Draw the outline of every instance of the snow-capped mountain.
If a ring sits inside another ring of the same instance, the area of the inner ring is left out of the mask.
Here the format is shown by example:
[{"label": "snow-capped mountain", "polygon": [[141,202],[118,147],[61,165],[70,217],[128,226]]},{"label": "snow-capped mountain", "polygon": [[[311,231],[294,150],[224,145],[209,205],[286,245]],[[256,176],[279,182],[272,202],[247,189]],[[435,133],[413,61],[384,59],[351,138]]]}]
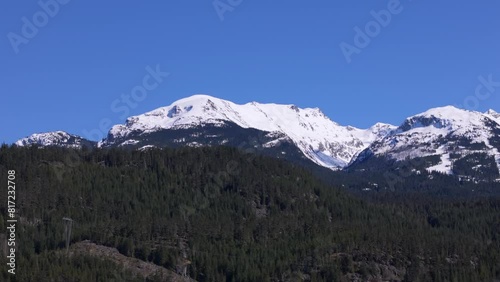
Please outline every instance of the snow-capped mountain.
[{"label": "snow-capped mountain", "polygon": [[[159,108],[141,115],[131,117],[127,119],[126,124],[113,126],[106,139],[98,144],[103,147],[132,145],[137,143],[147,135],[163,131],[184,130],[192,128],[203,128],[208,126],[222,128],[232,125],[245,129],[254,129],[267,133],[266,137],[275,136],[262,145],[270,148],[283,141],[290,141],[309,159],[321,166],[336,169],[345,167],[358,152],[366,148],[375,140],[379,139],[396,128],[395,126],[379,123],[368,129],[364,130],[348,126],[342,126],[332,121],[317,108],[300,108],[294,105],[264,104],[253,102],[242,105],[206,95],[195,95],[177,101],[166,107]],[[141,145],[152,145],[142,142]]]},{"label": "snow-capped mountain", "polygon": [[387,124],[378,123],[367,129],[361,129],[350,126],[343,126],[331,120],[317,108],[300,108],[294,105],[264,104],[255,102],[240,104],[206,95],[196,95],[176,101],[168,106],[159,108],[146,113],[128,118],[125,123],[113,126],[105,139],[97,143],[60,131],[33,135],[15,142],[19,146],[34,144],[41,146],[59,146],[77,148],[84,146],[95,146],[103,148],[120,147],[135,149],[147,149],[152,147],[207,146],[222,145],[236,147],[249,152],[260,153],[305,164],[313,163],[330,169],[355,168],[359,165],[376,169],[368,160],[386,160],[404,162],[414,159],[425,159],[425,166],[419,165],[419,170],[459,175],[491,175],[499,177],[500,157],[500,114],[492,110],[485,113],[463,110],[450,106],[435,108],[408,118],[398,127]]},{"label": "snow-capped mountain", "polygon": [[36,145],[44,147],[45,146],[57,146],[69,148],[81,148],[85,146],[91,147],[95,145],[95,142],[90,141],[76,135],[73,135],[63,131],[54,131],[56,132],[36,133],[31,135],[25,138],[23,138],[14,143],[18,146],[23,146]]},{"label": "snow-capped mountain", "polygon": [[486,115],[490,118],[494,120],[499,124],[500,124],[500,113],[498,113],[495,111],[491,109],[489,110],[484,114]]},{"label": "snow-capped mountain", "polygon": [[[358,156],[355,162],[359,163],[371,157],[380,157],[398,161],[435,156],[439,156],[439,160],[426,168],[429,172],[435,171],[450,174],[458,173],[458,168],[469,162],[473,171],[479,171],[494,168],[497,172],[500,165],[500,134],[499,115],[493,111],[483,113],[459,109],[452,106],[431,109],[423,113],[407,118],[403,124],[383,138],[374,142]],[[479,159],[483,159],[482,163]]]}]

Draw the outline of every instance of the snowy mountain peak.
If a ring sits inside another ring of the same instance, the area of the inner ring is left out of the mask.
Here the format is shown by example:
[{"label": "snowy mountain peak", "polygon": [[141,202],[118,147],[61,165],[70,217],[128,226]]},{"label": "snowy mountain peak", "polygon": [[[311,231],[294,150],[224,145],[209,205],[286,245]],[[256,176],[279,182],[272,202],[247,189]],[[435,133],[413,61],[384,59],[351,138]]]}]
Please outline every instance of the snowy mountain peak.
[{"label": "snowy mountain peak", "polygon": [[490,116],[479,112],[465,110],[450,106],[431,109],[418,115],[407,118],[403,124],[383,138],[370,145],[367,152],[359,155],[364,158],[371,155],[382,156],[400,161],[420,157],[426,157],[438,155],[441,157],[441,162],[427,169],[430,171],[436,171],[451,174],[453,169],[451,156],[457,159],[476,153],[485,153],[493,157],[500,168],[500,155],[496,147],[494,139],[500,127]]},{"label": "snowy mountain peak", "polygon": [[91,145],[93,143],[78,136],[70,134],[64,131],[55,131],[53,132],[39,133],[33,134],[25,138],[23,138],[14,143],[18,146],[28,146],[32,145],[45,146],[58,146],[70,148],[80,148],[83,146]]},{"label": "snowy mountain peak", "polygon": [[489,109],[486,113],[485,111],[485,114],[490,115],[499,115],[499,113],[498,113],[494,110],[493,109]]},{"label": "snowy mountain peak", "polygon": [[300,108],[296,105],[266,104],[255,102],[240,104],[206,95],[199,94],[179,100],[166,107],[159,108],[141,115],[131,117],[127,119],[126,124],[114,126],[110,131],[107,138],[100,146],[120,145],[116,142],[122,142],[132,134],[146,134],[164,130],[193,128],[209,124],[222,127],[229,123],[234,124],[242,128],[251,128],[266,132],[279,133],[287,137],[303,152],[305,156],[321,166],[333,168],[340,168],[346,166],[357,152],[365,148],[388,128],[392,126],[381,124],[375,129],[364,130],[344,127],[332,121],[318,108]]},{"label": "snowy mountain peak", "polygon": [[[397,129],[397,127],[393,125],[385,123],[379,123],[381,122],[377,123],[371,127],[369,129],[373,132],[386,132],[388,133],[389,131]],[[386,135],[385,133],[381,135]]]},{"label": "snowy mountain peak", "polygon": [[473,127],[481,127],[484,123],[485,116],[482,113],[460,109],[453,106],[446,106],[431,109],[427,111],[408,118],[405,121],[399,128],[402,131],[408,131],[417,128],[432,126],[435,128],[447,128],[450,130],[462,129],[467,130]]},{"label": "snowy mountain peak", "polygon": [[[333,169],[345,168],[350,164],[356,165],[373,156],[400,161],[415,158],[432,157],[434,163],[427,167],[427,171],[436,171],[452,174],[454,163],[474,155],[481,154],[489,156],[490,162],[485,168],[496,165],[500,168],[500,114],[491,109],[485,113],[465,110],[450,106],[434,108],[408,118],[398,127],[383,123],[377,123],[366,129],[340,125],[332,121],[318,108],[302,108],[292,104],[282,104],[250,102],[245,104],[238,104],[208,95],[199,94],[178,100],[165,107],[161,107],[146,113],[128,118],[125,123],[113,126],[105,139],[97,143],[85,139],[62,131],[34,134],[15,142],[17,146],[39,145],[78,148],[90,146],[105,147],[118,147],[123,146],[141,148],[172,146],[204,146],[221,145],[238,146],[242,143],[248,144],[246,138],[252,138],[263,133],[257,144],[282,156],[288,153],[298,158],[306,158],[321,166]],[[255,148],[259,146],[252,143]]]},{"label": "snowy mountain peak", "polygon": [[500,113],[497,112],[491,109],[489,110],[484,114],[495,121],[499,124],[500,124]]},{"label": "snowy mountain peak", "polygon": [[468,117],[471,115],[481,114],[480,113],[462,109],[452,106],[442,106],[444,107],[440,107],[432,108],[422,113],[416,115],[413,117],[434,117],[442,119],[459,119]]},{"label": "snowy mountain peak", "polygon": [[445,114],[450,114],[458,112],[469,111],[467,110],[456,107],[452,105],[448,105],[444,106],[432,108],[431,108],[421,114],[429,113],[427,114],[442,114],[447,115]]},{"label": "snowy mountain peak", "polygon": [[397,129],[397,126],[395,126],[390,124],[382,123],[377,123],[370,128],[366,130],[370,132],[378,139],[383,138],[386,136],[387,136]]}]

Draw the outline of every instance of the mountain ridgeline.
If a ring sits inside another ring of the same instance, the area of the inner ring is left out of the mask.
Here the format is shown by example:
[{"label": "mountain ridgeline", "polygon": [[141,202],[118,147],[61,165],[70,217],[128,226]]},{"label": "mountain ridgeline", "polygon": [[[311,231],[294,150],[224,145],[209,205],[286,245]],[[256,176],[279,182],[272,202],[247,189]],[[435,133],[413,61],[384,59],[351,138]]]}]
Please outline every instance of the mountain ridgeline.
[{"label": "mountain ridgeline", "polygon": [[458,109],[450,106],[433,109],[406,119],[400,126],[378,123],[367,129],[360,129],[350,126],[343,126],[331,120],[317,108],[301,109],[294,105],[262,104],[254,102],[242,105],[205,95],[195,95],[177,101],[166,107],[128,118],[125,124],[113,126],[105,139],[96,142],[64,132],[54,132],[35,134],[17,141],[15,145],[22,146],[34,145],[43,146],[117,148],[139,149],[214,146],[224,145],[292,161],[310,167],[322,167],[336,171],[341,170],[360,171],[368,162],[378,167],[396,168],[406,161],[426,159],[425,165],[412,165],[420,167],[411,172],[411,176],[441,174],[450,175],[459,180],[476,183],[500,181],[500,115],[493,110],[483,113]]},{"label": "mountain ridgeline", "polygon": [[[16,169],[17,203],[19,222],[17,230],[19,272],[15,277],[2,272],[1,281],[186,281],[187,277],[199,281],[491,281],[500,278],[500,202],[497,196],[462,199],[429,197],[424,194],[408,194],[386,193],[377,198],[363,200],[319,180],[308,170],[283,160],[245,152],[236,148],[218,146],[194,148],[188,147],[140,150],[127,150],[120,148],[102,148],[24,147],[3,145],[0,149],[0,175],[7,175],[8,170]],[[74,221],[69,252],[65,249],[63,217],[69,217]],[[7,208],[5,200],[0,205],[0,229],[5,231]],[[453,186],[457,183],[443,181],[442,185]],[[5,264],[5,256],[1,256],[0,263]],[[156,274],[146,269],[159,269]]]}]

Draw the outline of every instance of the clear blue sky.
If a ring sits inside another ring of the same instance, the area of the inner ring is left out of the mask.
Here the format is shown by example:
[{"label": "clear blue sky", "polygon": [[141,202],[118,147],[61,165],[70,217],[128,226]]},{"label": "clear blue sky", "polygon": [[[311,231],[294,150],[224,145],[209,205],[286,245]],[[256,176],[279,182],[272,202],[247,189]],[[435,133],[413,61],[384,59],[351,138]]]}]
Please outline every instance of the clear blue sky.
[{"label": "clear blue sky", "polygon": [[[367,127],[378,121],[399,124],[406,117],[437,106],[462,104],[467,97],[474,96],[480,74],[500,82],[500,3],[496,1],[447,1],[401,0],[398,14],[392,14],[391,22],[372,38],[370,44],[351,56],[352,61],[348,64],[339,46],[343,42],[354,45],[355,27],[364,28],[373,18],[370,12],[387,9],[389,1],[324,0],[320,1],[277,0],[245,0],[219,18],[212,1],[117,1],[71,0],[56,11],[31,39],[17,40],[18,54],[14,51],[11,32],[23,37],[23,16],[32,22],[35,15],[39,24],[43,24],[43,10],[36,1],[4,1],[0,14],[0,61],[2,96],[0,115],[0,142],[9,143],[35,132],[62,130],[83,136],[85,130],[99,129],[99,121],[108,118],[114,123],[124,123],[124,118],[110,108],[113,101],[142,83],[146,66],[159,66],[171,75],[132,110],[130,116],[167,105],[180,98],[198,93],[208,94],[240,103],[252,101],[296,104],[301,107],[319,107],[333,120],[345,125]],[[478,110],[493,108],[500,111],[500,87],[495,87],[496,92],[486,99],[479,99]]]}]

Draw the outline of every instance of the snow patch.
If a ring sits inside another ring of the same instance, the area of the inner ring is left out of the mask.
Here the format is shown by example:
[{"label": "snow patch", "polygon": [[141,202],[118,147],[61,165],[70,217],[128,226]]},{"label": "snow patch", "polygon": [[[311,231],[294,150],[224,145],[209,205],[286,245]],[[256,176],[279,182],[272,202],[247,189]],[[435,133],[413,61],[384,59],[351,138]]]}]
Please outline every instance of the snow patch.
[{"label": "snow patch", "polygon": [[[441,155],[441,159],[440,163],[434,166],[427,168],[428,173],[429,172],[437,172],[450,175],[453,174],[452,170],[453,166],[452,163],[449,152]],[[441,153],[445,152],[441,148],[440,153]]]},{"label": "snow patch", "polygon": [[141,141],[131,139],[129,140],[128,140],[120,144],[119,146],[135,145],[136,144],[140,142]]}]

